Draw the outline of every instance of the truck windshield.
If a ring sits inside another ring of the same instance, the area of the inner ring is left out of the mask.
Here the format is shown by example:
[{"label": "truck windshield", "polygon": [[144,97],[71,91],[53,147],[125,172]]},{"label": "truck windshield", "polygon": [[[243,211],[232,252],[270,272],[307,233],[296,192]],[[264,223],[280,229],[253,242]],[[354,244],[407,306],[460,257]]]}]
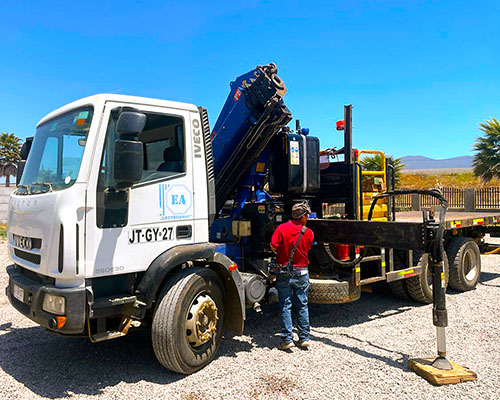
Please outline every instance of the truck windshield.
[{"label": "truck windshield", "polygon": [[33,142],[20,183],[18,190],[18,194],[34,194],[65,189],[71,186],[77,178],[93,114],[93,107],[86,106],[69,112],[46,122],[38,127]]}]

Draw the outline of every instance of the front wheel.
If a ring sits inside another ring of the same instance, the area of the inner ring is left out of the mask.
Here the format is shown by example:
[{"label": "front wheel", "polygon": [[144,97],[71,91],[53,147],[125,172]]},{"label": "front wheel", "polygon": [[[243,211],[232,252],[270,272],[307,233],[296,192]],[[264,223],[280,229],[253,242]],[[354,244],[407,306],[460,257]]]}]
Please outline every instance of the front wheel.
[{"label": "front wheel", "polygon": [[208,268],[196,268],[183,269],[173,277],[172,281],[168,283],[161,296],[153,318],[152,331],[152,343],[156,357],[163,366],[170,370],[184,374],[190,374],[199,370],[211,362],[217,353],[222,337],[225,313],[223,284],[217,274]]}]

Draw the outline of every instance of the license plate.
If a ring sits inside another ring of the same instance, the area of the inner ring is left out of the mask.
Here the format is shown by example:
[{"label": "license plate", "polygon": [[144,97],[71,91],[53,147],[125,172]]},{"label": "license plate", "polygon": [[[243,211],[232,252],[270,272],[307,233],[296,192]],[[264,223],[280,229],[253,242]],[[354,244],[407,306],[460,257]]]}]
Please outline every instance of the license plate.
[{"label": "license plate", "polygon": [[163,227],[152,227],[136,229],[131,229],[129,232],[129,244],[141,243],[163,241],[174,241],[174,230],[173,226],[165,226]]},{"label": "license plate", "polygon": [[14,284],[13,289],[13,296],[18,300],[21,302],[24,302],[24,289]]}]

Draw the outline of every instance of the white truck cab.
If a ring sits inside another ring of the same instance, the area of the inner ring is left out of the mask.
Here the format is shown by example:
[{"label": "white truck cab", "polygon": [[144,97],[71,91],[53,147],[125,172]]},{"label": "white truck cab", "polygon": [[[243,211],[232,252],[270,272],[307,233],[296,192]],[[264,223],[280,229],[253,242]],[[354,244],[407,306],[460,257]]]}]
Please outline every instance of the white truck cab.
[{"label": "white truck cab", "polygon": [[[212,359],[220,340],[223,318],[222,293],[228,291],[235,295],[236,330],[241,331],[244,315],[243,287],[237,271],[230,271],[231,261],[209,243],[209,180],[206,157],[211,155],[208,118],[203,132],[202,118],[206,111],[191,104],[112,94],[100,94],[73,102],[52,112],[39,122],[17,190],[11,197],[8,222],[8,242],[10,256],[14,264],[7,268],[10,278],[7,295],[16,309],[48,329],[67,334],[87,334],[94,342],[125,335],[132,320],[151,321],[155,303],[161,296],[166,276],[187,266],[210,266],[205,282],[215,281],[216,293],[209,296],[210,290],[201,290],[188,300],[188,314],[197,313],[195,320],[186,322],[189,332],[180,334],[188,344],[187,349],[195,360],[199,354],[205,354],[203,360],[184,363],[182,367],[167,360],[162,363],[169,368],[183,372],[194,372]],[[139,171],[139,175],[129,182],[122,175],[124,170],[132,175]],[[136,124],[143,125],[135,132],[130,128]],[[119,123],[126,127],[120,132]]]},{"label": "white truck cab", "polygon": [[[189,104],[118,95],[102,94],[78,100],[51,113],[39,122],[28,160],[21,179],[20,188],[11,198],[8,229],[10,256],[20,266],[48,277],[54,278],[56,287],[83,287],[85,279],[109,275],[144,271],[144,259],[153,260],[158,254],[170,247],[182,244],[208,241],[207,181],[204,152],[198,142],[198,153],[194,153],[193,130],[200,130],[199,109]],[[113,188],[113,160],[118,110],[125,107],[135,108],[147,116],[146,126],[138,138],[144,145],[143,175],[127,194],[129,198],[124,201],[109,190]]]}]

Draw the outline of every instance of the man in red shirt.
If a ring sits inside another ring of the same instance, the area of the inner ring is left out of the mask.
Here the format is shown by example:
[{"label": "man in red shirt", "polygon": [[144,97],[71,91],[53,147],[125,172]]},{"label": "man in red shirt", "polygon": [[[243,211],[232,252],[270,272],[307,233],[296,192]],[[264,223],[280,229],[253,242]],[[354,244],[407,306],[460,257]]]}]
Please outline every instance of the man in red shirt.
[{"label": "man in red shirt", "polygon": [[[299,339],[296,345],[302,348],[308,348],[310,343],[309,339],[310,331],[308,308],[308,294],[309,280],[308,267],[309,263],[308,254],[314,239],[314,233],[307,227],[299,242],[293,257],[293,271],[291,275],[285,274],[278,275],[276,281],[276,287],[278,291],[280,315],[282,324],[280,349],[291,349],[294,345],[292,331],[292,304],[297,316],[297,326]],[[292,250],[296,244],[312,210],[306,202],[295,204],[292,208],[292,219],[285,223],[278,226],[271,239],[271,249],[277,253],[277,261],[282,267],[289,263]]]}]

